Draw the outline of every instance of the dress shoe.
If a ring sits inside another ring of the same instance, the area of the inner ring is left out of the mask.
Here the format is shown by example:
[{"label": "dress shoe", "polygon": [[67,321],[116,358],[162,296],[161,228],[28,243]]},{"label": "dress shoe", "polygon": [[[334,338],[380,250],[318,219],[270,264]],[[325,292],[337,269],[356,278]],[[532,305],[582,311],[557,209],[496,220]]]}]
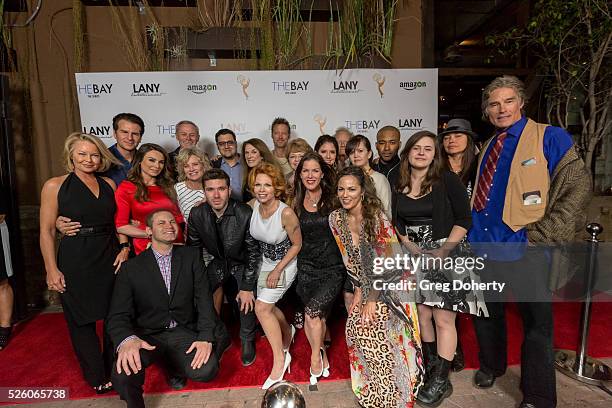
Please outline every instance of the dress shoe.
[{"label": "dress shoe", "polygon": [[167,382],[168,384],[172,389],[177,391],[182,389],[186,386],[187,380],[185,377],[177,376],[170,376],[172,377],[168,377]]},{"label": "dress shoe", "polygon": [[94,387],[96,394],[104,394],[109,392],[113,390],[112,384],[113,383],[109,382],[108,383]]},{"label": "dress shoe", "polygon": [[495,382],[496,377],[492,374],[489,374],[481,370],[478,370],[474,376],[474,383],[476,387],[481,388],[489,388],[493,386]]},{"label": "dress shoe", "polygon": [[241,353],[241,357],[242,365],[246,367],[252,365],[256,358],[256,351],[255,342],[251,340],[252,341],[242,341]]},{"label": "dress shoe", "polygon": [[291,356],[289,352],[285,350],[284,353],[284,364],[283,371],[281,375],[278,379],[272,379],[270,376],[267,378],[262,386],[262,389],[265,390],[269,389],[271,386],[283,380],[286,371],[290,373],[290,370]]},{"label": "dress shoe", "polygon": [[534,404],[526,402],[521,402],[521,405],[520,403],[519,408],[536,408],[536,406]]}]

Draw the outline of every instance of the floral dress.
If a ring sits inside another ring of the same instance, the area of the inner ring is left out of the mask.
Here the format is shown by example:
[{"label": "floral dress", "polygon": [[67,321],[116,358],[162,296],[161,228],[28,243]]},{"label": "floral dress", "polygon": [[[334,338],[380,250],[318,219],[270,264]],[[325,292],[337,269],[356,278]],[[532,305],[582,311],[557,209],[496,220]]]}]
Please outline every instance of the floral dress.
[{"label": "floral dress", "polygon": [[365,328],[360,322],[360,310],[356,306],[351,312],[347,320],[346,335],[350,364],[352,388],[361,406],[366,408],[397,407],[413,407],[415,399],[424,377],[420,336],[416,305],[412,299],[415,295],[409,290],[385,290],[375,291],[374,281],[393,282],[408,281],[412,279],[409,271],[394,271],[390,273],[374,274],[373,258],[389,258],[401,253],[397,238],[391,224],[383,214],[379,214],[378,232],[373,242],[366,242],[363,232],[359,244],[354,245],[348,223],[346,210],[340,209],[330,213],[329,224],[343,258],[349,277],[355,286],[362,289],[362,305],[366,302],[373,291],[377,294],[375,323]]}]

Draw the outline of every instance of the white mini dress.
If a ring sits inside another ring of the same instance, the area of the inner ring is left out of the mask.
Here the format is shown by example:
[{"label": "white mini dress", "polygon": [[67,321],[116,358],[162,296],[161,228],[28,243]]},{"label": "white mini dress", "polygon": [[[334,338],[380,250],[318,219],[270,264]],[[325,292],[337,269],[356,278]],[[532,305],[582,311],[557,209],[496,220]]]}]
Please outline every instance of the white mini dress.
[{"label": "white mini dress", "polygon": [[[284,208],[289,207],[281,201],[276,211],[268,218],[264,219],[261,215],[259,209],[260,203],[255,200],[252,216],[250,222],[250,233],[252,237],[259,241],[262,252],[263,259],[259,273],[272,271],[275,267],[283,258],[292,245],[287,233],[283,227],[282,220],[282,212]],[[257,288],[257,299],[263,302],[273,304],[280,300],[284,294],[292,284],[297,274],[297,256],[285,267],[285,286],[277,288],[270,288],[262,286],[259,282]]]}]

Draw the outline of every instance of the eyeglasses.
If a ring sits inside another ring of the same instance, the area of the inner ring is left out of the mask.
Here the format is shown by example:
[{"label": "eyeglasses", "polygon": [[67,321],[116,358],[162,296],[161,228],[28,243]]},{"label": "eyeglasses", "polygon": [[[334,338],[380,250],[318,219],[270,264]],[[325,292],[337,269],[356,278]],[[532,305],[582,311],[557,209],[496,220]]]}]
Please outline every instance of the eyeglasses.
[{"label": "eyeglasses", "polygon": [[233,146],[237,143],[234,141],[226,141],[222,142],[217,142],[217,145],[220,147],[228,147]]}]

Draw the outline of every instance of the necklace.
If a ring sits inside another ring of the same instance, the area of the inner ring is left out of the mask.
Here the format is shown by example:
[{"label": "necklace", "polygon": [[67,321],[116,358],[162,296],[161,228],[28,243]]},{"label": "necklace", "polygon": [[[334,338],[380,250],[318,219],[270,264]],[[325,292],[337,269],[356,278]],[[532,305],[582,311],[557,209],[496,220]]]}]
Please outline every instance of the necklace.
[{"label": "necklace", "polygon": [[317,206],[321,198],[321,196],[322,192],[318,194],[318,198],[315,200],[309,197],[309,193],[306,194],[306,198],[310,203],[313,208],[317,208]]}]

